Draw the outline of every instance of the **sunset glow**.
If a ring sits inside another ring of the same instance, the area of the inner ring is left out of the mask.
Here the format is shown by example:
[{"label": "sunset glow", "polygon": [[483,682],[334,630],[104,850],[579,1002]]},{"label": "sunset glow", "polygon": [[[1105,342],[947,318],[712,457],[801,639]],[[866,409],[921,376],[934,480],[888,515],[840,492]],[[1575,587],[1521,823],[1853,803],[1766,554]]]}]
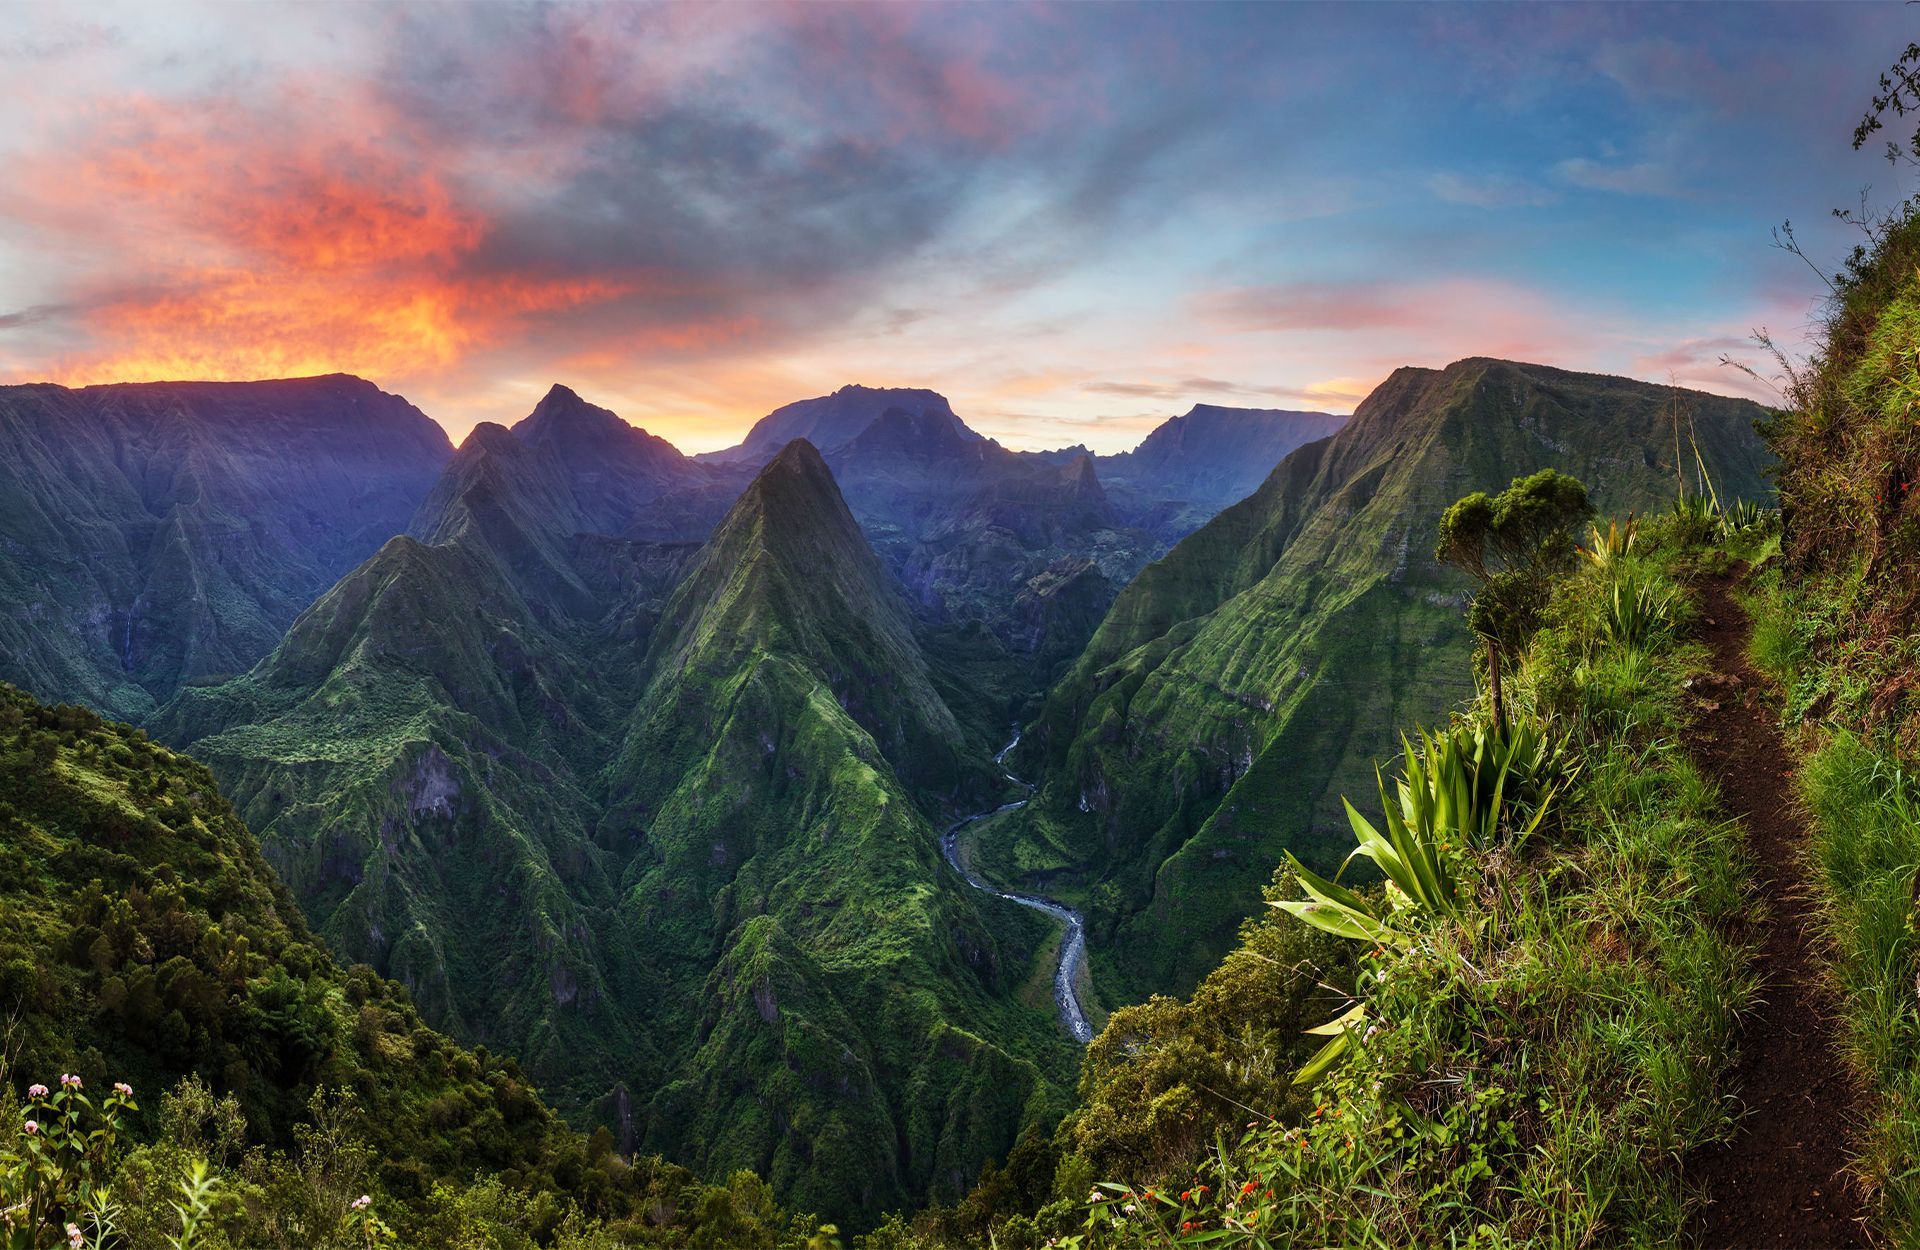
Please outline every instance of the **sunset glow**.
[{"label": "sunset glow", "polygon": [[22,8],[0,47],[10,177],[0,189],[0,381],[90,382],[354,372],[410,397],[458,436],[479,420],[512,420],[558,379],[693,451],[726,445],[769,408],[849,382],[937,387],[972,424],[1014,446],[1123,446],[1193,402],[1346,410],[1395,365],[1495,354],[1765,397],[1765,389],[1717,362],[1761,325],[1794,342],[1807,324],[1811,276],[1767,246],[1775,217],[1793,216],[1817,255],[1843,249],[1820,188],[1873,180],[1882,199],[1901,193],[1895,173],[1844,142],[1899,12],[1833,29],[1813,10],[1778,9],[1763,30],[1732,31],[1700,9],[1565,7],[1492,15],[1475,8],[860,6],[735,6]]}]

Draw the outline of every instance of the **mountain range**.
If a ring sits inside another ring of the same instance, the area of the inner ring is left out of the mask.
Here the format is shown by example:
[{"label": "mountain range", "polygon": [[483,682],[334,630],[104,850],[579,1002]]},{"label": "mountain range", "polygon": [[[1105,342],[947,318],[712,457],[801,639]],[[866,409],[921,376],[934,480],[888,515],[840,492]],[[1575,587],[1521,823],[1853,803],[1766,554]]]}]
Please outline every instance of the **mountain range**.
[{"label": "mountain range", "polygon": [[907,1204],[958,1196],[1025,1128],[1056,1117],[1071,1096],[1077,1056],[1051,1000],[1059,936],[1042,916],[970,885],[941,859],[943,830],[1025,796],[992,756],[1023,725],[1012,766],[1039,786],[1027,807],[967,827],[968,862],[991,881],[1068,900],[1086,912],[1095,992],[1110,1007],[1191,984],[1220,957],[1285,848],[1325,865],[1339,791],[1360,792],[1392,726],[1438,715],[1462,697],[1463,584],[1430,558],[1437,515],[1456,496],[1550,464],[1584,478],[1605,508],[1653,507],[1673,495],[1678,438],[1692,438],[1725,499],[1758,494],[1764,461],[1747,403],[1528,365],[1468,359],[1443,370],[1399,370],[1349,418],[1197,406],[1121,456],[1014,452],[968,428],[935,392],[851,387],[774,411],[729,451],[691,457],[557,385],[515,426],[479,425],[455,452],[424,414],[356,379],[92,388],[0,387],[8,507],[0,559],[0,676],[42,697],[93,704],[204,762],[327,947],[403,985],[425,1021],[467,1043],[511,1051],[561,1111],[712,1176],[751,1167],[789,1203],[864,1224]]}]

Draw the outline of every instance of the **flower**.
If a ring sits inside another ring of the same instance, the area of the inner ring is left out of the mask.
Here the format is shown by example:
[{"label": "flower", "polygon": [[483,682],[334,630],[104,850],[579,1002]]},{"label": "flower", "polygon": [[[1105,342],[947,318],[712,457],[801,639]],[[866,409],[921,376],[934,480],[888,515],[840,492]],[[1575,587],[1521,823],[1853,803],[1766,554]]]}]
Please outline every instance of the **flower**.
[{"label": "flower", "polygon": [[367,1208],[371,1203],[371,1199],[369,1195],[363,1194],[354,1200],[350,1205],[350,1209],[358,1211]]},{"label": "flower", "polygon": [[25,1133],[30,1136],[37,1135],[40,1126],[37,1121],[29,1119],[25,1121],[24,1128]]},{"label": "flower", "polygon": [[63,1088],[69,1087],[74,1089],[78,1089],[82,1088],[82,1080],[80,1076],[76,1074],[63,1074],[59,1080]]},{"label": "flower", "polygon": [[113,1086],[114,1091],[123,1098],[131,1098],[134,1094],[131,1086],[124,1082],[115,1082]]},{"label": "flower", "polygon": [[28,1088],[27,1093],[30,1098],[37,1099],[45,1098],[49,1092],[47,1087],[41,1084],[34,1084]]},{"label": "flower", "polygon": [[77,1225],[69,1223],[65,1227],[65,1232],[72,1250],[83,1250],[85,1243],[84,1235]]}]

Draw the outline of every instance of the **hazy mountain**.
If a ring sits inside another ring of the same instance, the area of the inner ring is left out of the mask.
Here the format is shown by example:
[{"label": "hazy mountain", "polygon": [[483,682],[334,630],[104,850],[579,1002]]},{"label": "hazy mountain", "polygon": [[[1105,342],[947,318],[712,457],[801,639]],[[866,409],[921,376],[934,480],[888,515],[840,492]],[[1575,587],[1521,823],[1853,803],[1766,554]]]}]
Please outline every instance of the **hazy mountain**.
[{"label": "hazy mountain", "polygon": [[795,439],[806,439],[824,453],[830,454],[862,433],[887,410],[898,408],[914,415],[937,419],[965,441],[979,441],[982,437],[963,424],[955,414],[946,398],[931,390],[911,388],[872,388],[850,383],[829,395],[790,403],[759,419],[738,446],[700,456],[703,461],[748,463],[758,468]]},{"label": "hazy mountain", "polygon": [[0,676],[49,698],[79,699],[121,716],[143,716],[187,680],[244,670],[273,647],[300,609],[405,525],[452,453],[442,429],[409,404],[357,378],[334,376],[268,382],[131,384],[70,389],[44,384],[0,388],[0,602]]},{"label": "hazy mountain", "polygon": [[1110,495],[1132,507],[1148,510],[1169,500],[1185,503],[1200,522],[1255,491],[1283,458],[1297,447],[1335,433],[1348,418],[1316,412],[1237,408],[1196,403],[1187,413],[1161,423],[1132,451],[1096,458],[1098,472]]}]

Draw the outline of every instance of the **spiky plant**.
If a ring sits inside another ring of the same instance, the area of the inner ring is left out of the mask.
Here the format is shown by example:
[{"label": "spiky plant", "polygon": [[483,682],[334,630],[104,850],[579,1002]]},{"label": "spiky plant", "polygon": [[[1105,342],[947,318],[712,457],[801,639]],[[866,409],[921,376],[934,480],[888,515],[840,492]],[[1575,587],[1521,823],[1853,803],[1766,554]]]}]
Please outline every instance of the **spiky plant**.
[{"label": "spiky plant", "polygon": [[1655,637],[1671,630],[1676,596],[1672,588],[1632,579],[1624,579],[1613,584],[1602,620],[1608,639],[1619,646],[1635,649],[1642,649]]},{"label": "spiky plant", "polygon": [[1623,522],[1617,519],[1609,519],[1607,529],[1603,532],[1596,521],[1590,528],[1590,536],[1588,544],[1580,548],[1580,555],[1598,570],[1610,570],[1619,566],[1633,551],[1637,541],[1638,529],[1637,518],[1630,513]]},{"label": "spiky plant", "polygon": [[[1507,815],[1520,806],[1520,791],[1545,785],[1558,770],[1563,748],[1538,722],[1523,721],[1499,727],[1459,727],[1436,734],[1421,733],[1419,747],[1403,736],[1404,773],[1390,789],[1384,773],[1376,772],[1385,828],[1377,828],[1348,801],[1344,804],[1357,844],[1341,868],[1358,856],[1371,860],[1387,880],[1386,898],[1377,900],[1315,874],[1289,852],[1288,860],[1306,898],[1274,901],[1273,906],[1336,936],[1394,948],[1413,944],[1421,918],[1461,918],[1467,903],[1454,864],[1462,848],[1491,844]],[[1295,1084],[1318,1081],[1352,1048],[1354,1028],[1365,1021],[1365,1003],[1357,1003],[1337,1019],[1308,1031],[1331,1038],[1296,1074]],[[1546,817],[1555,789],[1548,788],[1531,804],[1531,816],[1517,836],[1529,836]]]}]

